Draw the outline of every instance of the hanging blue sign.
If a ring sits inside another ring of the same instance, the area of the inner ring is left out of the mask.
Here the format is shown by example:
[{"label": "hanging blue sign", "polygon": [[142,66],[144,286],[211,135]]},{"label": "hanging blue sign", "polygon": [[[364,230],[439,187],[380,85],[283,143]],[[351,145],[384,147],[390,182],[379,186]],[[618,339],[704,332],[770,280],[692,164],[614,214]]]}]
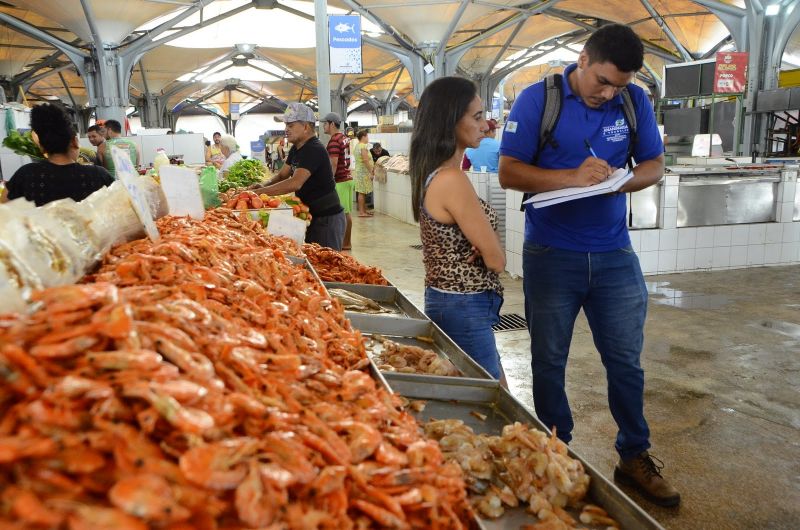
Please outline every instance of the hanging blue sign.
[{"label": "hanging blue sign", "polygon": [[357,15],[329,15],[330,73],[335,74],[363,74],[362,59],[361,17]]}]

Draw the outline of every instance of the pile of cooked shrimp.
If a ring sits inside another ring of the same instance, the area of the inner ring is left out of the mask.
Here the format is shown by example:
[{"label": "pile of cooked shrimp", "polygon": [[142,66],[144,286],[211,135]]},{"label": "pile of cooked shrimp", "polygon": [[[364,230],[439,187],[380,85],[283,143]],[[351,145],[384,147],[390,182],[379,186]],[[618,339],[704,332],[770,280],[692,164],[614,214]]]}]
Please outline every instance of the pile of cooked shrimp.
[{"label": "pile of cooked shrimp", "polygon": [[[602,508],[583,502],[590,480],[580,461],[569,456],[567,446],[555,436],[517,422],[504,427],[501,436],[478,435],[460,419],[430,420],[423,426],[427,436],[438,441],[446,460],[458,463],[465,474],[473,505],[484,517],[495,518],[504,515],[506,507],[526,506],[527,511],[537,516],[541,520],[528,528],[543,530],[556,530],[574,528],[581,523],[618,528],[619,524],[608,516]],[[568,507],[581,509],[577,520],[564,509]]]},{"label": "pile of cooked shrimp", "polygon": [[113,248],[98,271],[82,284],[34,292],[35,305],[28,315],[0,315],[0,495],[0,526],[12,528],[128,529],[319,528],[462,528],[468,526],[471,512],[461,469],[444,461],[437,442],[426,441],[414,419],[400,408],[399,399],[377,386],[363,369],[369,365],[361,338],[307,270],[286,260],[292,244],[266,236],[255,223],[246,223],[220,209],[201,222],[182,217],[159,220],[160,241],[140,240]]},{"label": "pile of cooked shrimp", "polygon": [[449,359],[440,356],[435,351],[417,346],[398,343],[380,335],[373,335],[367,343],[368,352],[380,370],[385,371],[396,371],[402,373],[409,373],[456,377],[464,375]]},{"label": "pile of cooked shrimp", "polygon": [[314,244],[303,244],[303,252],[322,280],[328,282],[337,282],[357,284],[390,285],[379,268],[365,266],[352,257],[332,249]]}]

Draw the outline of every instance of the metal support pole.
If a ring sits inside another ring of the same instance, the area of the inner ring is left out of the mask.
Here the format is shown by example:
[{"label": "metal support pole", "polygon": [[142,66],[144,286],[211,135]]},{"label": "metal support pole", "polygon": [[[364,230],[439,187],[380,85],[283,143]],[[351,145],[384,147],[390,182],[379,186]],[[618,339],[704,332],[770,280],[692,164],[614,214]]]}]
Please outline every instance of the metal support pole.
[{"label": "metal support pole", "polygon": [[[324,116],[331,111],[330,57],[329,59],[328,27],[327,4],[327,0],[314,0],[315,14],[316,38],[316,63],[317,85],[317,96],[319,115],[320,118]],[[327,145],[328,137],[320,127],[319,133],[322,143]]]}]

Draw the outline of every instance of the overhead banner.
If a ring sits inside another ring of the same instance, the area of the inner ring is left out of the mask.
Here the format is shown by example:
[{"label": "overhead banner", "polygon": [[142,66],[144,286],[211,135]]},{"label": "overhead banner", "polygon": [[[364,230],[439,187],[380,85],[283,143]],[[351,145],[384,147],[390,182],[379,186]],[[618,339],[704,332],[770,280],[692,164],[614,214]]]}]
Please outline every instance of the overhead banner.
[{"label": "overhead banner", "polygon": [[361,17],[357,15],[329,15],[330,70],[331,74],[363,74],[362,59]]},{"label": "overhead banner", "polygon": [[747,81],[747,68],[749,56],[748,52],[717,52],[716,57],[713,93],[741,93],[745,92]]}]

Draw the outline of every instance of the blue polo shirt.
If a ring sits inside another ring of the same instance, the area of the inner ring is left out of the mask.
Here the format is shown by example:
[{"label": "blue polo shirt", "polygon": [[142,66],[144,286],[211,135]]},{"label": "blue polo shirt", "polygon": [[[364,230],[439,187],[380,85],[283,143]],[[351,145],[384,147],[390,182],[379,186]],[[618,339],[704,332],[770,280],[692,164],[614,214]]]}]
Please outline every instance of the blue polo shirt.
[{"label": "blue polo shirt", "polygon": [[[574,64],[566,68],[563,75],[563,103],[560,117],[554,133],[558,148],[547,145],[538,153],[538,141],[545,96],[544,82],[537,83],[524,90],[515,101],[505,126],[499,154],[530,164],[539,153],[537,167],[550,169],[576,169],[590,155],[583,141],[588,140],[598,157],[606,160],[613,167],[625,166],[630,133],[624,114],[622,96],[617,96],[596,109],[588,107],[570,88],[567,77],[578,66]],[[575,200],[538,209],[526,204],[525,241],[567,250],[583,252],[605,252],[630,245],[626,219],[626,197],[622,194],[609,194]],[[645,161],[658,157],[664,150],[652,107],[643,89],[630,83],[628,89],[636,109],[638,140],[634,148],[634,160]]]},{"label": "blue polo shirt", "polygon": [[475,148],[466,148],[465,154],[469,160],[473,171],[480,171],[482,166],[486,166],[488,172],[497,172],[498,168],[500,143],[497,139],[486,137],[480,141],[479,147]]}]

